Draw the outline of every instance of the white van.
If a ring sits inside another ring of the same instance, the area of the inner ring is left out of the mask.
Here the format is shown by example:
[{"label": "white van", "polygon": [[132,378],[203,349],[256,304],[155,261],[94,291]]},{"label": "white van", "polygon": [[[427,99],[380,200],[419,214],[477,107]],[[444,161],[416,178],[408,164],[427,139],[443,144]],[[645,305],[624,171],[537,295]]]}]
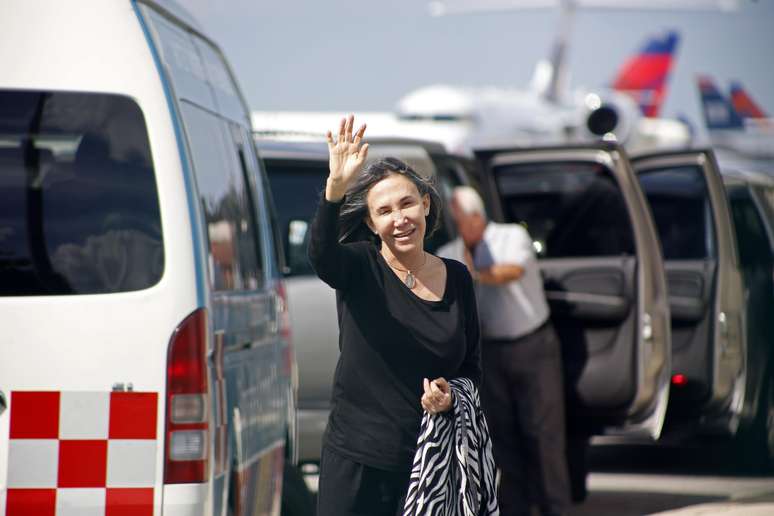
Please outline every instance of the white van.
[{"label": "white van", "polygon": [[187,14],[171,2],[102,0],[76,2],[7,0],[0,7],[0,227],[0,515],[184,515],[279,514],[284,471],[293,462],[295,369],[274,232],[263,176],[252,142],[247,108],[222,53]]}]

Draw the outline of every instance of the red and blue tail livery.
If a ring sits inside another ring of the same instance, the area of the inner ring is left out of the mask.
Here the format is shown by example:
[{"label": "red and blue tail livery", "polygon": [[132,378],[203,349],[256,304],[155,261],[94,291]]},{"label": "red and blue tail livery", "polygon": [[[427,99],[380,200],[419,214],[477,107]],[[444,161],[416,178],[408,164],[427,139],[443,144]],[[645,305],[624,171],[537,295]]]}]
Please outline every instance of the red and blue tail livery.
[{"label": "red and blue tail livery", "polygon": [[637,102],[643,115],[649,117],[658,117],[662,105],[666,96],[667,84],[679,38],[679,34],[675,31],[669,31],[664,34],[649,38],[638,54],[626,61],[611,86],[616,90],[628,94]]},{"label": "red and blue tail livery", "polygon": [[737,81],[732,81],[730,87],[730,97],[734,110],[744,119],[762,119],[768,117],[767,113],[757,104],[747,92],[741,83]]},{"label": "red and blue tail livery", "polygon": [[725,149],[750,158],[769,160],[774,158],[774,119],[768,118],[760,107],[755,103],[738,83],[732,83],[731,91],[728,96],[723,95],[709,76],[699,74],[697,81],[704,120],[712,146]]},{"label": "red and blue tail livery", "polygon": [[703,75],[698,75],[697,81],[705,124],[708,130],[742,130],[745,126],[742,118],[728,99],[724,97],[710,77]]}]

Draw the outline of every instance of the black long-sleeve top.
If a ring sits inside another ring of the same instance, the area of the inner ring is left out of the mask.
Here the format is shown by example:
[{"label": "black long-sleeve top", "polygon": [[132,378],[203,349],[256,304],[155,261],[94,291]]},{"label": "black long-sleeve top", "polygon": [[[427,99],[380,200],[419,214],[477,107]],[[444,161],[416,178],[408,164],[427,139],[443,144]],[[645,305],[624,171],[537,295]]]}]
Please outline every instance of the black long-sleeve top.
[{"label": "black long-sleeve top", "polygon": [[318,276],[337,291],[340,355],[335,373],[329,420],[322,445],[352,460],[375,468],[409,472],[416,447],[422,414],[423,379],[468,377],[478,386],[481,378],[479,324],[472,280],[465,266],[458,261],[444,259],[447,272],[446,287],[441,301],[427,301],[416,296],[390,268],[377,248],[369,242],[342,244],[337,241],[337,227],[341,203],[330,203],[323,198],[311,227],[309,258]]}]

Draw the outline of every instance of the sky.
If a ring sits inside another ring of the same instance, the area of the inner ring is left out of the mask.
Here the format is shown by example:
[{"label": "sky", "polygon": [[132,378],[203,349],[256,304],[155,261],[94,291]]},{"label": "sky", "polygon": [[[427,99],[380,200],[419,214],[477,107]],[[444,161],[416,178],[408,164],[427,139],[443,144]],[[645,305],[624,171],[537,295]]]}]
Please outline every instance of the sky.
[{"label": "sky", "polygon": [[[251,110],[342,111],[391,111],[400,97],[414,89],[433,84],[473,86],[527,87],[537,61],[549,54],[559,23],[558,11],[550,9],[528,10],[436,17],[430,16],[427,0],[177,0],[189,9],[228,56]],[[621,11],[580,11],[576,17],[568,56],[571,87],[601,88],[612,80],[619,66],[652,34],[674,28],[682,36],[662,116],[686,116],[703,135],[703,125],[695,82],[696,73],[709,74],[725,92],[730,80],[741,80],[751,94],[768,113],[774,117],[774,0],[740,0],[741,8],[735,12]]]}]

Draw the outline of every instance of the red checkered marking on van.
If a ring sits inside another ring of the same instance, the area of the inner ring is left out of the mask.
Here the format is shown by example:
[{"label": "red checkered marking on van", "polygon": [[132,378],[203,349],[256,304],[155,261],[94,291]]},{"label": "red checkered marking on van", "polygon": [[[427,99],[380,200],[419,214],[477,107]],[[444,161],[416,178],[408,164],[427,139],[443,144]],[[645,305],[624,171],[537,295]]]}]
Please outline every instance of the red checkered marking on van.
[{"label": "red checkered marking on van", "polygon": [[5,516],[152,516],[157,463],[158,394],[150,392],[48,392],[14,391],[11,395],[7,487]]}]

